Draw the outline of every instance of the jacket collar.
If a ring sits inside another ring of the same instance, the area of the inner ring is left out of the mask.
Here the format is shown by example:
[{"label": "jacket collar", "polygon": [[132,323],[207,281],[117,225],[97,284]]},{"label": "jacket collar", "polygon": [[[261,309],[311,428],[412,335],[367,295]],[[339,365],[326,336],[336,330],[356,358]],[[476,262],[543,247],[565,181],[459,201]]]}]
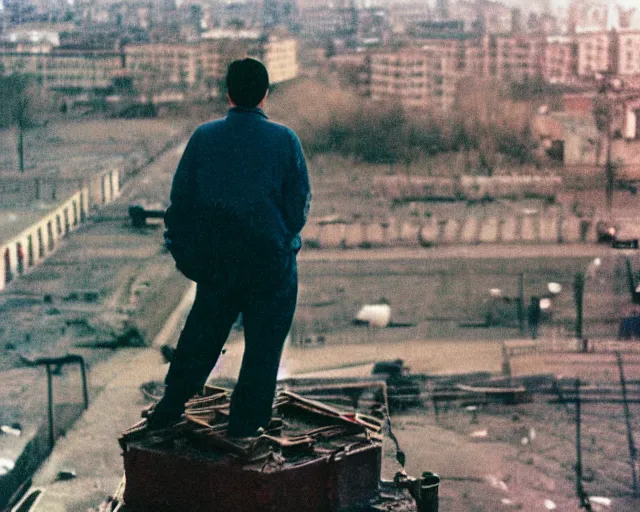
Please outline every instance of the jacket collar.
[{"label": "jacket collar", "polygon": [[264,111],[260,108],[256,107],[252,108],[243,107],[239,106],[234,106],[229,109],[228,113],[231,114],[250,113],[257,114],[267,119],[268,118]]}]

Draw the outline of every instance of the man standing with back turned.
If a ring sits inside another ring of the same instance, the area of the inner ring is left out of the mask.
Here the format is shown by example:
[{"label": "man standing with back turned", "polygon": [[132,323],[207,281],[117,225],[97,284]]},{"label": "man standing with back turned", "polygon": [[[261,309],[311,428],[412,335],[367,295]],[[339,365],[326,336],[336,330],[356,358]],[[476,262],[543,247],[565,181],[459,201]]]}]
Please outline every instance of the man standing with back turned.
[{"label": "man standing with back turned", "polygon": [[197,283],[196,298],[179,340],[165,382],[165,393],[148,418],[149,429],[164,428],[179,420],[186,400],[201,391],[222,350],[231,328],[239,313],[243,314],[245,349],[238,381],[232,394],[228,434],[232,437],[250,437],[270,422],[277,375],[284,342],[290,328],[297,300],[297,274],[296,255],[301,246],[300,232],[305,224],[311,198],[306,164],[299,139],[290,128],[269,121],[262,110],[269,88],[268,72],[261,62],[248,58],[230,63],[226,80],[230,109],[226,117],[200,126],[191,137],[174,176],[168,209],[165,214],[165,240],[179,270]]}]

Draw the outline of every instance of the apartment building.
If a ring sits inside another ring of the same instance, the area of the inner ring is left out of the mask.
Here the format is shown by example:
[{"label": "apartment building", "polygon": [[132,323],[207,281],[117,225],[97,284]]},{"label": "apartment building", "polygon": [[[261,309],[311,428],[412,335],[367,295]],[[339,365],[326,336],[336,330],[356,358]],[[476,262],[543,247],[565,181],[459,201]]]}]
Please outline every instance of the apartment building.
[{"label": "apartment building", "polygon": [[577,46],[577,74],[581,77],[587,77],[592,76],[597,73],[601,73],[615,70],[613,64],[615,49],[615,35],[611,32],[602,31],[598,32],[587,32],[576,34],[575,38]]},{"label": "apartment building", "polygon": [[431,95],[431,72],[429,64],[429,52],[417,49],[407,49],[398,52],[390,53],[372,53],[371,58],[371,99],[376,100],[386,100],[399,101],[404,107],[429,107]]},{"label": "apartment building", "polygon": [[398,52],[388,53],[372,53],[370,60],[371,71],[370,90],[371,99],[375,100],[398,101],[404,106],[410,108],[426,108],[443,111],[448,110],[454,105],[459,79],[466,75],[458,69],[458,60],[450,55],[427,48],[428,49],[406,49]]},{"label": "apartment building", "polygon": [[37,84],[49,90],[61,90],[94,91],[107,88],[111,86],[115,77],[119,76],[123,69],[123,60],[120,52],[104,50],[88,50],[68,49],[42,45],[31,46],[27,45],[5,45],[0,48],[0,62],[5,74],[21,73],[33,76]]},{"label": "apartment building", "polygon": [[[148,44],[126,45],[125,50],[125,59],[127,72],[133,77],[134,85],[137,89],[145,91],[167,87],[174,87],[184,89],[190,89],[204,84],[207,77],[203,55],[203,49],[200,43],[181,44],[171,43],[148,43]],[[215,67],[212,63],[210,67]]]},{"label": "apartment building", "polygon": [[549,36],[546,41],[543,69],[543,75],[546,81],[553,84],[568,84],[575,80],[577,73],[577,63],[578,47],[574,39],[569,36]]},{"label": "apartment building", "polygon": [[270,82],[273,84],[284,82],[298,77],[297,48],[297,41],[292,38],[281,38],[277,36],[270,36],[259,48],[256,56],[263,61],[269,73]]},{"label": "apartment building", "polygon": [[507,82],[523,82],[534,79],[542,75],[545,44],[544,38],[539,36],[529,36],[517,35],[491,35],[485,36],[485,66],[486,76]]},{"label": "apartment building", "polygon": [[617,34],[615,71],[619,76],[624,77],[635,75],[640,75],[640,30],[636,30],[626,29],[621,31]]},{"label": "apartment building", "polygon": [[135,45],[129,45],[125,48],[126,68],[133,78],[135,87],[142,91],[166,88],[175,88],[185,90],[211,89],[220,79],[224,78],[227,65],[231,60],[248,56],[253,56],[265,62],[272,83],[278,83],[293,79],[298,75],[297,56],[297,44],[295,39],[275,36],[264,38],[241,38],[205,39],[195,43],[154,43]]},{"label": "apartment building", "polygon": [[350,8],[340,8],[318,7],[314,8],[306,9],[300,13],[299,22],[301,33],[312,35],[323,35],[327,34],[344,35],[353,33],[357,30],[358,20],[357,10]]}]

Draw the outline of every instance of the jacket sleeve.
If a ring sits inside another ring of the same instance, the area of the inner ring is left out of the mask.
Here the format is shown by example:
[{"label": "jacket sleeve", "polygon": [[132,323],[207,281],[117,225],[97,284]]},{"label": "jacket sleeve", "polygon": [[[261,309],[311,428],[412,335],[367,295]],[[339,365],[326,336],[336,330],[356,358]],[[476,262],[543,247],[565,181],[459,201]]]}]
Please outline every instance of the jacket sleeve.
[{"label": "jacket sleeve", "polygon": [[291,234],[295,236],[300,233],[306,222],[310,207],[311,197],[309,180],[305,157],[298,137],[292,131],[292,143],[293,147],[292,156],[292,164],[290,169],[285,178],[284,189],[284,206],[285,222],[287,227]]},{"label": "jacket sleeve", "polygon": [[198,130],[195,131],[189,141],[182,156],[173,179],[170,195],[170,204],[165,213],[164,220],[166,229],[165,236],[167,240],[180,228],[180,221],[193,203],[195,199],[196,181],[195,177],[197,157],[198,150],[197,146]]}]

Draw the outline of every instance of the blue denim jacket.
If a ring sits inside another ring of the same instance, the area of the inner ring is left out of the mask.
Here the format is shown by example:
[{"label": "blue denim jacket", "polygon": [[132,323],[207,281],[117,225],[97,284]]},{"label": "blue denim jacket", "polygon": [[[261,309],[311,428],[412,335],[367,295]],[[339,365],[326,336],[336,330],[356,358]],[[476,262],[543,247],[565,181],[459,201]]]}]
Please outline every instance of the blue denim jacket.
[{"label": "blue denim jacket", "polygon": [[244,251],[254,252],[254,259],[263,254],[267,257],[299,251],[301,246],[300,233],[307,219],[311,197],[307,168],[300,142],[296,134],[287,127],[270,121],[260,108],[232,107],[224,118],[203,124],[191,136],[174,176],[170,198],[170,205],[165,215],[165,240],[175,259],[177,253],[187,253],[206,264],[214,254],[230,253],[235,260],[241,259]]}]

